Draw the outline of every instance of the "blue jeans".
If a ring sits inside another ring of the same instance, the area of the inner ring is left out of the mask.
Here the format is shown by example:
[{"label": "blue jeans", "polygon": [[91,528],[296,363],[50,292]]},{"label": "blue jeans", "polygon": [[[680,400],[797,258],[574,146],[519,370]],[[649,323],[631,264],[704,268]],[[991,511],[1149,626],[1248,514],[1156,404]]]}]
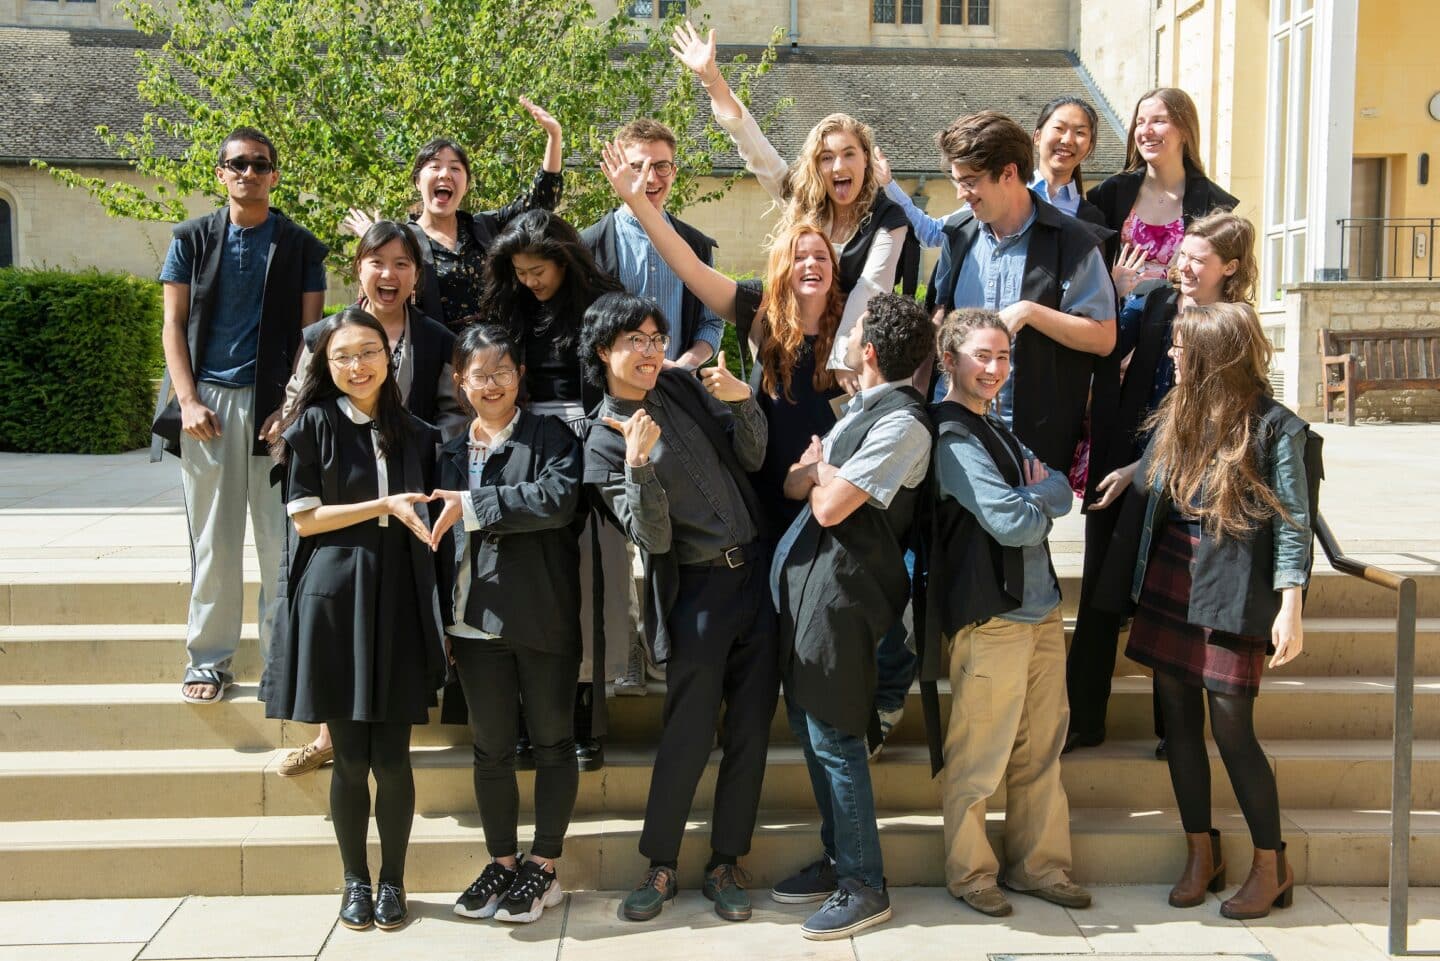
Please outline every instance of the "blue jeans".
[{"label": "blue jeans", "polygon": [[879,891],[884,888],[884,871],[865,738],[846,734],[807,714],[794,702],[787,689],[785,703],[790,727],[803,749],[814,795],[821,815],[821,838],[825,853],[835,861],[837,875],[841,878],[853,878]]},{"label": "blue jeans", "polygon": [[[906,696],[914,678],[918,657],[907,645],[908,633],[902,618],[881,639],[877,648],[877,683],[875,697],[875,708],[879,711],[894,711],[903,708]],[[906,551],[905,558],[907,571],[913,579],[914,573],[914,551]]]}]

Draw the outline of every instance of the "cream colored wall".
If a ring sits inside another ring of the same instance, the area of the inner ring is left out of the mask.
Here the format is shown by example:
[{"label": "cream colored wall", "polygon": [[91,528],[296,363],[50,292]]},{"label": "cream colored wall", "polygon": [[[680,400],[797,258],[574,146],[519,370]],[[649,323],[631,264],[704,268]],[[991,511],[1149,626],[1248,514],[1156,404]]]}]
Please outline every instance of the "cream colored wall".
[{"label": "cream colored wall", "polygon": [[1072,36],[1070,48],[1075,51],[1116,114],[1126,121],[1137,98],[1152,85],[1153,70],[1151,12],[1154,7],[1153,0],[1075,0],[1072,11]]},{"label": "cream colored wall", "polygon": [[[800,46],[964,47],[1023,49],[1069,49],[1071,0],[992,0],[990,26],[973,28],[944,26],[938,24],[939,0],[925,0],[924,22],[919,25],[876,25],[871,23],[871,0],[799,0]],[[790,0],[713,0],[696,9],[716,30],[720,43],[765,44],[777,26],[787,33],[790,26]],[[617,0],[596,0],[597,13],[604,18],[617,9]],[[658,13],[659,0],[653,4]]]},{"label": "cream colored wall", "polygon": [[[1433,12],[1429,0],[1360,0],[1355,99],[1354,154],[1358,157],[1390,156],[1388,214],[1392,217],[1440,217],[1440,122],[1430,118],[1426,108],[1430,96],[1440,91],[1440,57],[1436,57],[1434,30],[1424,26]],[[1424,187],[1418,184],[1418,154],[1431,153],[1430,183]]]},{"label": "cream colored wall", "polygon": [[[47,266],[72,269],[93,266],[151,277],[157,276],[169,242],[170,226],[109,217],[85,191],[68,189],[45,172],[32,167],[0,167],[0,191],[12,205],[15,224],[15,262],[17,266]],[[77,173],[144,185],[147,179],[120,168],[77,168]],[[205,209],[203,199],[191,205],[193,213]]]}]

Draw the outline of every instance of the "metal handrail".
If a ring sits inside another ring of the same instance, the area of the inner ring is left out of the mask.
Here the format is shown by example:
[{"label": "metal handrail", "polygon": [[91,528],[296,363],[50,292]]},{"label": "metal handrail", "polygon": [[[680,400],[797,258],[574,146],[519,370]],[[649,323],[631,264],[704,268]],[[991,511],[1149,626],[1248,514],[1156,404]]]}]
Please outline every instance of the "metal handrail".
[{"label": "metal handrail", "polygon": [[[1338,271],[1340,280],[1388,280],[1433,281],[1437,279],[1435,243],[1440,239],[1440,218],[1345,217],[1335,220],[1340,232],[1340,263]],[[1423,241],[1426,250],[1417,256],[1417,245]],[[1408,238],[1409,243],[1402,243],[1402,237]]]},{"label": "metal handrail", "polygon": [[1324,516],[1317,511],[1312,527],[1332,568],[1340,573],[1353,576],[1396,593],[1396,630],[1392,781],[1388,943],[1391,955],[1408,955],[1409,838],[1412,807],[1411,796],[1413,757],[1416,618],[1417,614],[1417,588],[1415,580],[1344,555]]}]

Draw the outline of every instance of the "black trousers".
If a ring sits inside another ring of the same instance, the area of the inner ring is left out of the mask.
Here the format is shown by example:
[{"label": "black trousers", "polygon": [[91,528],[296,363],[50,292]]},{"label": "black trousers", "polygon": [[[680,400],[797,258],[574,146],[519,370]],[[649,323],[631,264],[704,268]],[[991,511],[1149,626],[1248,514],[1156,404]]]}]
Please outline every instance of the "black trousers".
[{"label": "black trousers", "polygon": [[574,735],[574,698],[580,662],[579,654],[552,654],[522,647],[504,639],[451,638],[451,648],[468,708],[474,751],[474,789],[489,853],[495,858],[514,855],[518,848],[519,797],[515,763],[519,704],[523,697],[535,764],[535,834],[531,853],[547,859],[560,858],[577,795],[578,783]]},{"label": "black trousers", "polygon": [[750,851],[766,763],[770,729],[778,697],[779,679],[775,615],[768,591],[768,564],[758,560],[733,570],[725,567],[681,567],[678,596],[667,621],[672,642],[663,719],[639,849],[650,861],[676,862],[695,793],[710,754],[723,702],[724,718],[720,739],[723,754],[714,794],[711,845],[714,852],[737,857]]},{"label": "black trousers", "polygon": [[[1091,602],[1090,594],[1112,537],[1119,514],[1118,506],[1113,505],[1106,511],[1087,513],[1085,520],[1085,547],[1083,581],[1076,622],[1067,656],[1066,675],[1070,714],[1069,731],[1098,736],[1104,732],[1120,633],[1125,618],[1121,615],[1096,608]],[[1165,726],[1158,696],[1152,687],[1152,710],[1155,736],[1165,738]]]}]

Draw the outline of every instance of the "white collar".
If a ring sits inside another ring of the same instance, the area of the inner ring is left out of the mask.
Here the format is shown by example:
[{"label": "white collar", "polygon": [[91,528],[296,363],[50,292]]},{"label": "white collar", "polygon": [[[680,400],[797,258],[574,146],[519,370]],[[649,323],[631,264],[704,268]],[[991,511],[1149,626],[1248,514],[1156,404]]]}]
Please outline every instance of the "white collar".
[{"label": "white collar", "polygon": [[338,399],[338,407],[355,425],[365,425],[371,423],[373,418],[357,408],[348,396],[341,395]]},{"label": "white collar", "polygon": [[470,446],[491,449],[497,448],[507,441],[512,436],[520,414],[520,409],[517,405],[508,423],[496,435],[489,444],[482,443],[477,436],[477,430],[479,422],[478,417],[473,420],[468,433]]}]

